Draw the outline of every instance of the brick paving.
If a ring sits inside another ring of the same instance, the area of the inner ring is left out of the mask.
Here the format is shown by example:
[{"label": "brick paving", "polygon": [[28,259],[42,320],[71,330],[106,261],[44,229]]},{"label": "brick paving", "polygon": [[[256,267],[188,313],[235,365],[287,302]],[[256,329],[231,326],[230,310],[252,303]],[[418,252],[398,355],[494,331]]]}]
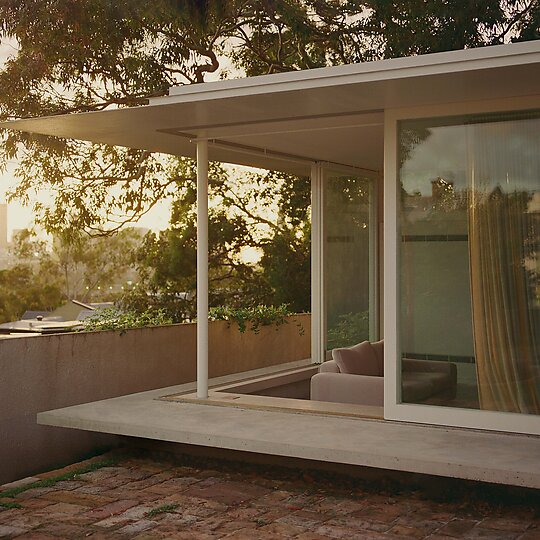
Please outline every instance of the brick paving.
[{"label": "brick paving", "polygon": [[[459,538],[490,540],[540,540],[540,511],[537,494],[525,491],[511,494],[497,488],[476,487],[464,484],[455,492],[443,479],[426,489],[349,479],[327,473],[214,462],[194,459],[163,461],[123,453],[107,455],[110,465],[97,468],[103,462],[101,457],[1,487],[0,491],[19,486],[30,488],[0,499],[7,506],[15,504],[20,508],[0,507],[0,537],[32,540],[94,538],[132,538],[147,540],[163,538],[198,540],[227,538],[231,540],[272,539],[320,540],[333,539],[393,540],[404,539],[454,540]],[[57,481],[57,477],[78,471],[94,464],[95,470]],[[43,479],[49,479],[48,485],[28,486]]]}]

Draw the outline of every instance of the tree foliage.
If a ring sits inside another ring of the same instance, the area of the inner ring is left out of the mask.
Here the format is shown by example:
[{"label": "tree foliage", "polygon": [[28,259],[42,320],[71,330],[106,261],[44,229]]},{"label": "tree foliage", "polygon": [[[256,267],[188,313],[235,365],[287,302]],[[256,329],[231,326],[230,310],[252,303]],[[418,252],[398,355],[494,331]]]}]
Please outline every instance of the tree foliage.
[{"label": "tree foliage", "polygon": [[0,271],[0,322],[18,319],[26,310],[51,311],[70,299],[76,299],[83,302],[102,301],[110,301],[119,296],[119,288],[134,271],[134,251],[142,241],[140,232],[128,227],[112,237],[102,238],[94,238],[79,234],[73,234],[68,238],[60,236],[55,237],[51,243],[39,239],[29,230],[23,231],[16,236],[12,250],[13,264],[7,269]]},{"label": "tree foliage", "polygon": [[[264,174],[246,171],[228,171],[212,163],[209,184],[209,302],[211,306],[227,305],[233,307],[262,304],[279,305],[286,303],[298,312],[308,311],[310,306],[309,243],[309,180],[273,172]],[[141,285],[123,300],[126,308],[142,310],[147,306],[164,307],[174,320],[193,319],[196,314],[196,217],[194,204],[196,197],[196,179],[187,177],[172,206],[171,225],[167,230],[147,235],[137,257]],[[246,260],[246,249],[262,257],[256,265]]]},{"label": "tree foliage", "polygon": [[[390,0],[157,0],[0,0],[0,33],[16,50],[0,72],[0,119],[7,119],[92,111],[145,104],[149,97],[163,95],[171,85],[201,83],[211,74],[237,69],[249,76],[540,38],[540,0],[409,0],[405,2]],[[153,296],[177,298],[183,292],[187,314],[194,286],[195,246],[193,162],[141,151],[19,133],[4,131],[0,147],[0,162],[18,159],[17,182],[10,195],[33,206],[37,223],[58,235],[82,230],[94,235],[109,234],[140,218],[165,196],[176,199],[170,230],[146,240],[146,254],[139,257],[139,265],[147,268],[146,283]],[[279,304],[293,300],[295,309],[306,309],[309,293],[309,193],[305,179],[286,179],[272,174],[247,177],[253,185],[239,189],[229,177],[217,174],[212,190],[218,205],[212,209],[210,222],[212,301],[221,304],[225,294],[234,302],[255,297]],[[247,247],[263,251],[260,270],[242,263],[241,252]],[[253,212],[277,202],[277,220],[269,220],[264,212]]]},{"label": "tree foliage", "polygon": [[[157,0],[153,2],[138,0],[3,0],[0,4],[0,31],[3,40],[11,40],[17,51],[0,72],[0,118],[6,119],[95,110],[144,104],[150,96],[164,95],[170,85],[202,82],[208,74],[217,72],[226,57],[231,59],[236,67],[248,75],[269,73],[501,43],[510,40],[539,39],[540,9],[538,0],[445,0],[396,2],[391,0],[228,0]],[[173,194],[176,186],[175,165],[149,153],[11,132],[4,134],[0,160],[20,158],[19,181],[12,194],[35,205],[37,219],[50,231],[71,228],[96,232],[137,219],[162,197]],[[49,204],[35,196],[44,188],[54,195]]]},{"label": "tree foliage", "polygon": [[32,266],[25,264],[18,264],[7,269],[0,270],[0,323],[18,320],[27,310],[42,311],[53,310],[63,302],[63,296],[59,283],[49,279],[48,274],[40,274]]}]

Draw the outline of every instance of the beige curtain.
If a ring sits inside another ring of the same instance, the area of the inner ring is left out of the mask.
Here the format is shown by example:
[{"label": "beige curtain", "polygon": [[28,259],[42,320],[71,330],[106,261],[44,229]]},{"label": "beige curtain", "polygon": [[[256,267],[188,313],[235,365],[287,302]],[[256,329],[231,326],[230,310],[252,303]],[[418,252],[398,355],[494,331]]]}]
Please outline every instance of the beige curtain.
[{"label": "beige curtain", "polygon": [[[511,130],[506,126],[488,124],[471,127],[471,167],[472,185],[469,215],[469,241],[473,328],[480,407],[487,410],[540,414],[539,326],[538,313],[538,264],[539,214],[534,207],[536,196],[521,179],[530,172],[522,152],[512,150]],[[500,136],[501,129],[509,130],[506,148],[499,143],[506,139]]]}]

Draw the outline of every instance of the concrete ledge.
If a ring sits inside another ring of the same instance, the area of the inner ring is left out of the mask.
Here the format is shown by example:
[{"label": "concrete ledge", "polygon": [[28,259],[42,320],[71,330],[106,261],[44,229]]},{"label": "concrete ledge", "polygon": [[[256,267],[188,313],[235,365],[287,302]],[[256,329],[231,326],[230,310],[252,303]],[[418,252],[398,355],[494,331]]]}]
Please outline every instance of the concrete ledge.
[{"label": "concrete ledge", "polygon": [[331,463],[349,464],[384,469],[534,488],[540,488],[540,437],[400,423],[386,421],[275,411],[254,410],[189,403],[177,403],[156,399],[162,396],[192,391],[192,385],[182,385],[45,412],[38,415],[38,423],[45,425],[101,432],[147,439],[313,460]]}]

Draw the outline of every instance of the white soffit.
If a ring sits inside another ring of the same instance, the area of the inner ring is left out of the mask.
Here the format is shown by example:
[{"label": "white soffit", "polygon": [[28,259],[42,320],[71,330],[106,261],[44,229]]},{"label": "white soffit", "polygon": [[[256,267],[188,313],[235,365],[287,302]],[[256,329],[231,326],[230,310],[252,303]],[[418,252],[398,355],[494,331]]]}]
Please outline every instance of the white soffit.
[{"label": "white soffit", "polygon": [[383,155],[383,109],[524,96],[540,95],[540,40],[523,43],[441,53],[373,62],[171,88],[169,96],[152,99],[149,106],[21,120],[0,124],[4,128],[194,157],[196,138],[210,138],[210,158],[214,160],[299,173],[309,173],[309,160],[329,161],[372,170],[381,170]]}]

